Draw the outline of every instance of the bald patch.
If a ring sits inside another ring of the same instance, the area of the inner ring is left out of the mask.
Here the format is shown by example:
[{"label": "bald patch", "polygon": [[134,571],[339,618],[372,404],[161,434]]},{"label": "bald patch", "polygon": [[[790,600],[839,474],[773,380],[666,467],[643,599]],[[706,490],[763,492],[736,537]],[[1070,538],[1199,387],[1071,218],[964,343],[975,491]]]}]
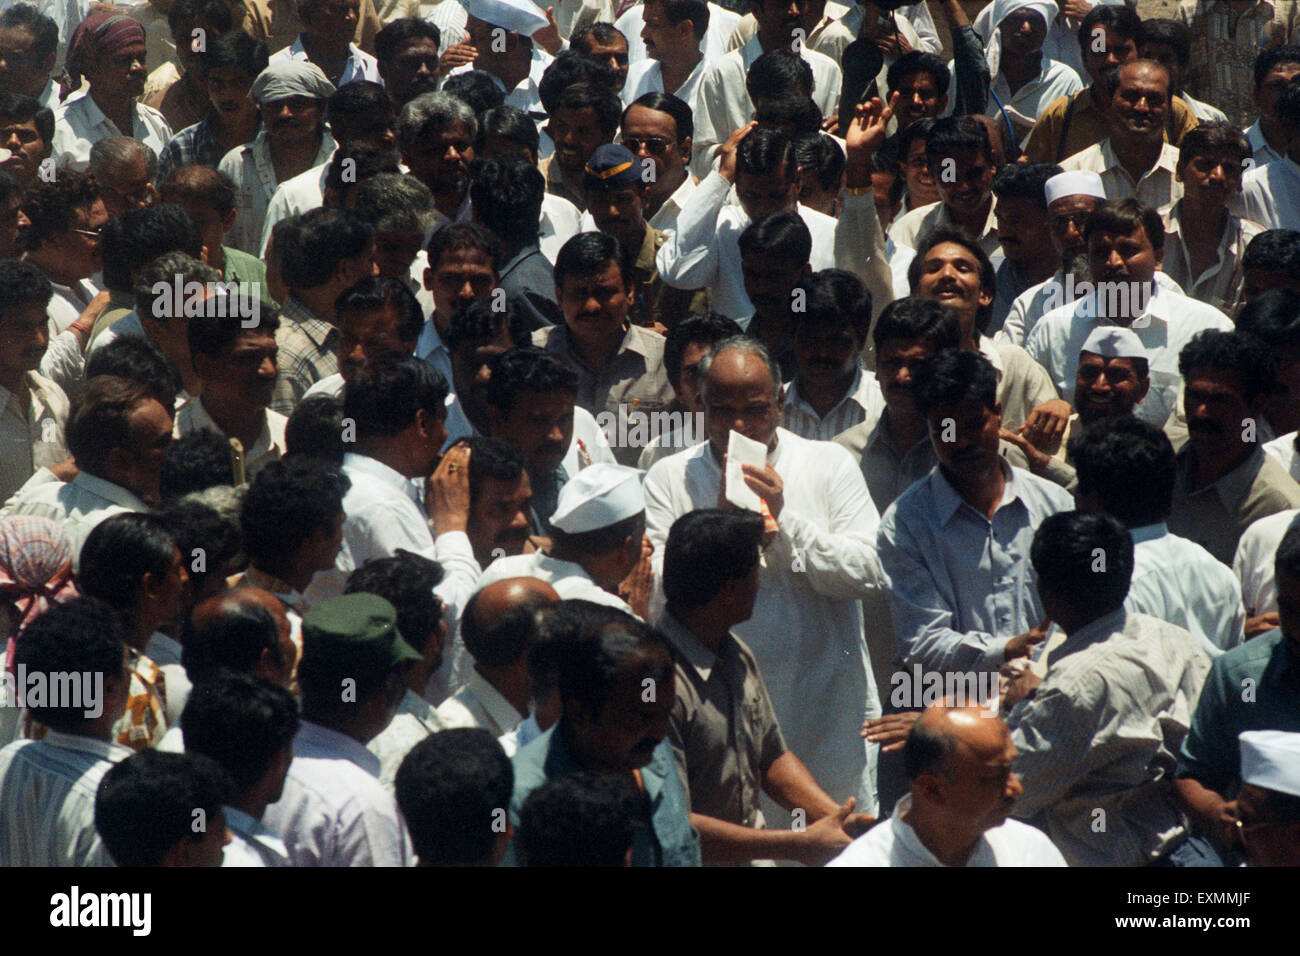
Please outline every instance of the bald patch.
[{"label": "bald patch", "polygon": [[492,583],[479,592],[475,604],[475,622],[482,627],[490,627],[503,616],[522,607],[535,607],[556,604],[561,599],[552,586],[538,579],[529,577],[515,577]]}]

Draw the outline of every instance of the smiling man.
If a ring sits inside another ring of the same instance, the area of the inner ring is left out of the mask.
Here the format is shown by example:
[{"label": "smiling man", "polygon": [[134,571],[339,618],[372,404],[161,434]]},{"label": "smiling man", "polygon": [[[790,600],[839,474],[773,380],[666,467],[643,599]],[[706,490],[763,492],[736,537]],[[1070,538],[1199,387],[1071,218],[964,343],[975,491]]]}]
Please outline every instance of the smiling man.
[{"label": "smiling man", "polygon": [[552,104],[549,112],[550,120],[544,130],[555,143],[555,153],[551,159],[543,161],[540,167],[546,178],[548,193],[558,195],[570,201],[580,210],[586,209],[583,182],[585,164],[601,145],[612,143],[617,133],[622,110],[618,98],[607,90],[588,83],[577,83],[564,89]]}]

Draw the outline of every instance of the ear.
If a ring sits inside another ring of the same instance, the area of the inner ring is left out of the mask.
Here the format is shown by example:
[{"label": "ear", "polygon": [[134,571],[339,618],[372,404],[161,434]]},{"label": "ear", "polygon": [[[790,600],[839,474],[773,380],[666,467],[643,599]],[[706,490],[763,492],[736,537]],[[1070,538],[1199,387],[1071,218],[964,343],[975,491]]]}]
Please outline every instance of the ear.
[{"label": "ear", "polygon": [[1136,403],[1140,404],[1145,398],[1149,392],[1151,382],[1148,374],[1148,377],[1138,380],[1136,391]]},{"label": "ear", "polygon": [[693,138],[688,136],[682,142],[680,148],[684,161],[689,162],[692,154]]}]

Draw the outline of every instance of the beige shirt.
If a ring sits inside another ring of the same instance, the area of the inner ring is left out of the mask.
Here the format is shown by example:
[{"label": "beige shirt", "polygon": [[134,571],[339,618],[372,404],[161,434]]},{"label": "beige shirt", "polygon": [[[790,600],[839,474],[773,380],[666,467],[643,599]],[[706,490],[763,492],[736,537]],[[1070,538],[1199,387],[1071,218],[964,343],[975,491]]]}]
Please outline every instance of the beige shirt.
[{"label": "beige shirt", "polygon": [[1255,521],[1284,510],[1300,507],[1300,486],[1270,457],[1258,445],[1243,463],[1205,488],[1193,490],[1194,468],[1194,451],[1189,443],[1178,453],[1176,479],[1172,507],[1167,523],[1170,531],[1199,544],[1225,565],[1231,567],[1239,539],[1244,531]]},{"label": "beige shirt", "polygon": [[[242,29],[255,39],[267,41],[269,53],[274,53],[291,44],[302,33],[303,23],[298,14],[295,0],[243,0],[244,16]],[[362,0],[353,41],[365,51],[374,54],[374,37],[381,27],[380,19],[376,11],[374,0]]]},{"label": "beige shirt", "polygon": [[1108,138],[1063,160],[1060,165],[1064,171],[1092,171],[1100,174],[1108,200],[1112,201],[1132,197],[1164,213],[1183,196],[1183,186],[1175,177],[1179,150],[1167,142],[1163,143],[1157,163],[1136,181],[1122,165]]},{"label": "beige shirt", "polygon": [[[896,247],[915,250],[923,236],[933,229],[958,227],[947,205],[941,201],[922,206],[908,212],[895,220],[887,230]],[[990,205],[986,221],[977,239],[985,254],[991,257],[1000,251],[995,214],[996,198],[990,194]]]},{"label": "beige shirt", "polygon": [[70,456],[65,444],[64,433],[69,410],[69,402],[64,392],[57,384],[35,372],[28,372],[26,378],[26,388],[21,393],[12,393],[0,386],[0,500],[8,500],[40,467],[52,467]]},{"label": "beige shirt", "polygon": [[[244,480],[248,481],[267,464],[281,459],[286,452],[285,431],[287,417],[268,408],[265,412],[263,426],[255,442],[251,447],[243,449],[242,455]],[[174,428],[175,437],[180,438],[197,431],[207,429],[230,441],[229,438],[206,410],[200,396],[189,402],[176,413]],[[232,455],[238,455],[233,446],[232,440]]]},{"label": "beige shirt", "polygon": [[1220,238],[1215,261],[1199,275],[1193,275],[1189,252],[1182,235],[1184,227],[1182,201],[1178,200],[1167,215],[1162,271],[1180,285],[1186,295],[1231,314],[1240,296],[1244,280],[1242,264],[1245,248],[1254,237],[1264,230],[1263,226],[1229,213]]}]

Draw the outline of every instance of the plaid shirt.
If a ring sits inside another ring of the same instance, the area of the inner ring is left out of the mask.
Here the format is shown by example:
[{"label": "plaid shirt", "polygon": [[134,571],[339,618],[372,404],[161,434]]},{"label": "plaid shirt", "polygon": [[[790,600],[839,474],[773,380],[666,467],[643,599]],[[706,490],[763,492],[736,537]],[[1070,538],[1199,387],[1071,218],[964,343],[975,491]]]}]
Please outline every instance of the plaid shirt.
[{"label": "plaid shirt", "polygon": [[316,382],[338,371],[337,358],[334,352],[339,332],[330,324],[312,313],[290,293],[281,311],[282,323],[276,333],[278,352],[279,375],[271,401],[271,409],[285,415],[290,415],[307,390]]},{"label": "plaid shirt", "polygon": [[223,151],[212,132],[209,118],[187,127],[174,135],[165,145],[159,154],[158,181],[162,181],[174,169],[189,165],[199,165],[216,169],[223,155]]}]

